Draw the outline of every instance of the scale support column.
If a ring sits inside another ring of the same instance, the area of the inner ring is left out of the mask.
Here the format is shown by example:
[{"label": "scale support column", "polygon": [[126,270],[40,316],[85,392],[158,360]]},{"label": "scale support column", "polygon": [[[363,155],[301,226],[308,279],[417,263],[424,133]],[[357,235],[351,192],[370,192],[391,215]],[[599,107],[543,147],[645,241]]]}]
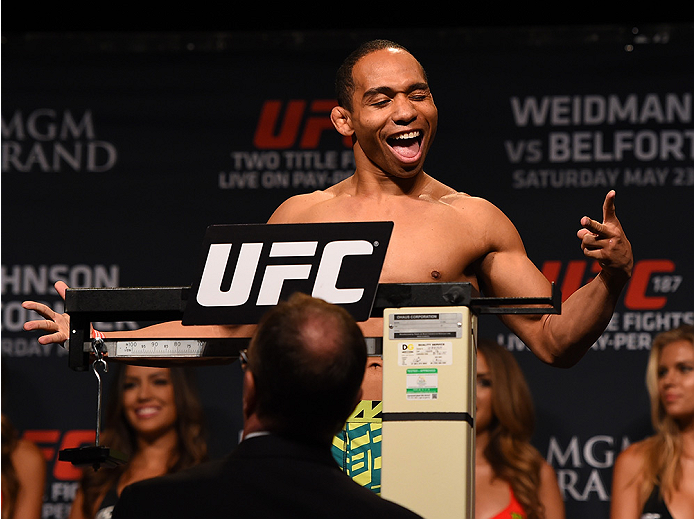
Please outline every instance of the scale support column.
[{"label": "scale support column", "polygon": [[384,310],[383,361],[383,401],[381,495],[406,507],[429,519],[473,518],[474,512],[476,372],[477,315],[467,306],[428,307],[393,308]]}]

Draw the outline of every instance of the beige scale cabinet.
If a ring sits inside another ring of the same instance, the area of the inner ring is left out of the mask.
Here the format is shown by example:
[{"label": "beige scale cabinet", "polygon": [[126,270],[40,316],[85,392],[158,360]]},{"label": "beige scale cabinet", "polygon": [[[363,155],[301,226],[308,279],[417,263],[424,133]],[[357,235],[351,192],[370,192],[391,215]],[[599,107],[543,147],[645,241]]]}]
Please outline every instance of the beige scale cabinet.
[{"label": "beige scale cabinet", "polygon": [[383,497],[401,504],[429,519],[474,518],[474,438],[477,316],[467,307],[446,306],[442,307],[411,307],[384,310],[383,361],[383,403],[381,493]]}]

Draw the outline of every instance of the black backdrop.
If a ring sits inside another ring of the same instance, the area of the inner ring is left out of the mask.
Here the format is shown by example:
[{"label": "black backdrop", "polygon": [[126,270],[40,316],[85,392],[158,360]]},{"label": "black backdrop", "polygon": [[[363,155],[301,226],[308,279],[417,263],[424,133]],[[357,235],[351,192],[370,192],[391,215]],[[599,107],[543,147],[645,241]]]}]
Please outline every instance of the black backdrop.
[{"label": "black backdrop", "polygon": [[[512,348],[529,380],[538,411],[535,443],[556,469],[570,518],[607,518],[613,459],[624,446],[649,434],[648,405],[643,379],[650,340],[655,333],[694,319],[691,230],[694,177],[693,72],[694,25],[669,23],[634,27],[625,25],[526,27],[487,27],[269,31],[5,33],[2,45],[2,319],[3,408],[24,435],[39,443],[50,462],[43,517],[66,517],[78,473],[56,458],[58,449],[93,440],[96,381],[92,374],[69,371],[65,353],[56,346],[42,346],[20,327],[28,317],[19,304],[27,298],[60,304],[51,284],[61,278],[73,286],[189,286],[205,228],[210,223],[263,223],[282,200],[293,194],[326,187],[351,173],[351,152],[329,125],[333,74],[343,57],[361,41],[375,37],[389,37],[409,47],[427,69],[440,116],[439,131],[425,170],[456,189],[487,198],[507,213],[520,231],[531,259],[568,295],[593,275],[593,264],[583,259],[575,234],[584,213],[600,220],[603,197],[611,187],[617,190],[617,213],[635,250],[636,268],[609,329],[577,366],[563,371],[543,365],[493,317],[482,316],[479,332]],[[212,455],[221,456],[235,444],[240,426],[240,390],[238,365],[196,368],[211,430]],[[145,323],[117,323],[128,329]]]}]

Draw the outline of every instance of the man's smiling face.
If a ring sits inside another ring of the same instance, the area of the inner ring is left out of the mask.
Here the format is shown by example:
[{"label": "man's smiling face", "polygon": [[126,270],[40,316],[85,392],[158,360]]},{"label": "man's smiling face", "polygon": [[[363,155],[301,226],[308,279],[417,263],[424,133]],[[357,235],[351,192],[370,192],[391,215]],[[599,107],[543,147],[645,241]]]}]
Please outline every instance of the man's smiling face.
[{"label": "man's smiling face", "polygon": [[438,114],[421,65],[411,54],[399,49],[385,49],[370,53],[359,60],[354,67],[353,76],[355,87],[351,113],[351,123],[357,143],[371,163],[387,174],[405,178],[412,177],[422,171],[425,158],[433,140],[437,128]]}]

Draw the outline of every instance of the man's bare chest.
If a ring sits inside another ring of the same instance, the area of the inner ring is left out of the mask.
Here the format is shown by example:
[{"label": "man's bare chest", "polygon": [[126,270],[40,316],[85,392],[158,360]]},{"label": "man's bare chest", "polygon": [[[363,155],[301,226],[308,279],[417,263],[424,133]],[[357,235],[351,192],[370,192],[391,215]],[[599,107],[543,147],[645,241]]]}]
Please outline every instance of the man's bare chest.
[{"label": "man's bare chest", "polygon": [[481,249],[470,238],[451,232],[447,232],[446,229],[424,223],[416,227],[401,226],[396,220],[386,256],[380,282],[398,282],[402,283],[423,282],[439,282],[476,281],[474,274],[474,264],[481,255]]},{"label": "man's bare chest", "polygon": [[300,221],[392,221],[394,225],[382,272],[381,283],[445,282],[468,281],[475,282],[474,265],[486,252],[486,246],[474,218],[469,214],[443,203],[413,200],[403,200],[397,204],[389,202],[379,203],[340,198],[313,207],[310,211],[300,216]]}]

